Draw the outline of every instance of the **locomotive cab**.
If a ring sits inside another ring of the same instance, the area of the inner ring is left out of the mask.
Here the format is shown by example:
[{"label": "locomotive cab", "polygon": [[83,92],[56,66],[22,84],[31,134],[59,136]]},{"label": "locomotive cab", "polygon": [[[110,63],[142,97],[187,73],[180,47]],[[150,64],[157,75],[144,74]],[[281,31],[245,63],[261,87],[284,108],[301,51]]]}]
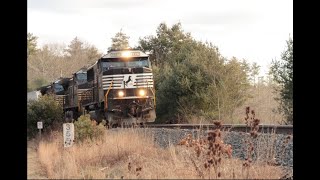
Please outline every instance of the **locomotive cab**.
[{"label": "locomotive cab", "polygon": [[130,124],[136,124],[150,122],[154,122],[156,116],[155,113],[155,98],[153,82],[153,76],[148,55],[140,51],[112,51],[101,59],[102,67],[102,87],[104,91],[105,99],[104,103],[105,107],[105,115],[108,121],[111,125]]},{"label": "locomotive cab", "polygon": [[148,55],[139,50],[125,50],[121,51],[111,51],[107,54],[98,60],[95,64],[88,68],[87,75],[89,88],[92,94],[92,101],[83,105],[90,114],[92,118],[98,121],[105,119],[110,126],[113,126],[139,124],[149,122],[154,122],[156,117],[155,110],[155,93],[152,70]]}]

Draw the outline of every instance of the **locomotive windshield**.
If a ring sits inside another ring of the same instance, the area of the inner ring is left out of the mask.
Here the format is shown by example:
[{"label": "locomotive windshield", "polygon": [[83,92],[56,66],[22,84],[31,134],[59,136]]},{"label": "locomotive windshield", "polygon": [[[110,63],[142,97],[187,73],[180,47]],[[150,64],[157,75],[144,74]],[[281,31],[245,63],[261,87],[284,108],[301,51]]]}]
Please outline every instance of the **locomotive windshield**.
[{"label": "locomotive windshield", "polygon": [[125,62],[103,62],[102,65],[103,69],[120,68],[126,67],[125,66]]},{"label": "locomotive windshield", "polygon": [[149,67],[149,63],[148,58],[135,58],[128,60],[118,58],[120,59],[113,59],[113,61],[102,62],[102,67],[104,72],[105,71],[111,69],[122,68],[127,67],[131,68],[140,67]]},{"label": "locomotive windshield", "polygon": [[56,84],[55,82],[54,86],[54,90],[56,93],[59,92],[63,91],[64,89],[62,85],[60,84]]},{"label": "locomotive windshield", "polygon": [[77,75],[77,80],[79,84],[81,84],[87,82],[87,73],[85,72],[81,73],[77,73],[76,77]]},{"label": "locomotive windshield", "polygon": [[127,67],[149,67],[149,64],[147,59],[143,59],[145,60],[131,61],[127,62]]}]

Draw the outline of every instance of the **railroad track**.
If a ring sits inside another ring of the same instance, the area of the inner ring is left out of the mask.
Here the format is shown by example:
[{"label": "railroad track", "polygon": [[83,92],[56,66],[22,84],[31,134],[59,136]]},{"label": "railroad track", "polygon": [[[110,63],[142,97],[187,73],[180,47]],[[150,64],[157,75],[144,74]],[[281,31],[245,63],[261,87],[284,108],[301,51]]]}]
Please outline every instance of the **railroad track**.
[{"label": "railroad track", "polygon": [[[179,129],[205,129],[212,130],[218,128],[213,124],[146,124],[145,127],[152,128],[160,128]],[[259,125],[259,131],[257,132],[264,133],[269,133],[274,132],[278,134],[293,134],[293,126],[291,125]],[[244,132],[250,132],[250,127],[248,127],[244,124],[226,124],[222,125],[221,130],[227,131]]]}]

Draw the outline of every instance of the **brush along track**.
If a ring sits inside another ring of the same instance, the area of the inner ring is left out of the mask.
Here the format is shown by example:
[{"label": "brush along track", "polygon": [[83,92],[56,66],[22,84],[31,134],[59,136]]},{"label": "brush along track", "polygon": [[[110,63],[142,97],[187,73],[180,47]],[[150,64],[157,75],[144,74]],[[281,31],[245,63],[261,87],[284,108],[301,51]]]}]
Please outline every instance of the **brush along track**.
[{"label": "brush along track", "polygon": [[[212,130],[218,128],[213,124],[146,124],[145,127],[152,128],[159,128],[178,129],[197,129]],[[277,134],[293,134],[293,126],[291,125],[259,125],[259,133],[269,133],[273,132]],[[249,127],[244,124],[226,124],[222,125],[221,130],[227,131],[244,132],[250,132],[250,127]]]}]

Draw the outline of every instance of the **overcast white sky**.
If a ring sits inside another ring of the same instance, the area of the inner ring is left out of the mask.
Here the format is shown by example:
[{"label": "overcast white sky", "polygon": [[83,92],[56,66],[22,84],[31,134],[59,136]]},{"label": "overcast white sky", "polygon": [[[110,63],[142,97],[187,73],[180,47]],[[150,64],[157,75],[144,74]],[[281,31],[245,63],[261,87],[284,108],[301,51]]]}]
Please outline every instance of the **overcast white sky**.
[{"label": "overcast white sky", "polygon": [[198,40],[211,42],[218,47],[222,55],[229,58],[234,56],[240,59],[244,58],[251,62],[256,62],[262,66],[262,73],[267,72],[267,65],[275,58],[279,59],[281,53],[285,48],[289,36],[293,37],[293,0],[28,0],[28,31],[39,37],[38,42],[40,46],[46,43],[63,43],[67,44],[76,36],[85,41],[96,46],[102,53],[106,53],[111,43],[111,38],[122,28],[125,33],[130,36],[129,42],[131,46],[137,45],[139,37],[143,37],[149,35],[155,35],[157,26],[163,21],[170,25],[180,21],[184,30],[191,33],[194,38]]}]

